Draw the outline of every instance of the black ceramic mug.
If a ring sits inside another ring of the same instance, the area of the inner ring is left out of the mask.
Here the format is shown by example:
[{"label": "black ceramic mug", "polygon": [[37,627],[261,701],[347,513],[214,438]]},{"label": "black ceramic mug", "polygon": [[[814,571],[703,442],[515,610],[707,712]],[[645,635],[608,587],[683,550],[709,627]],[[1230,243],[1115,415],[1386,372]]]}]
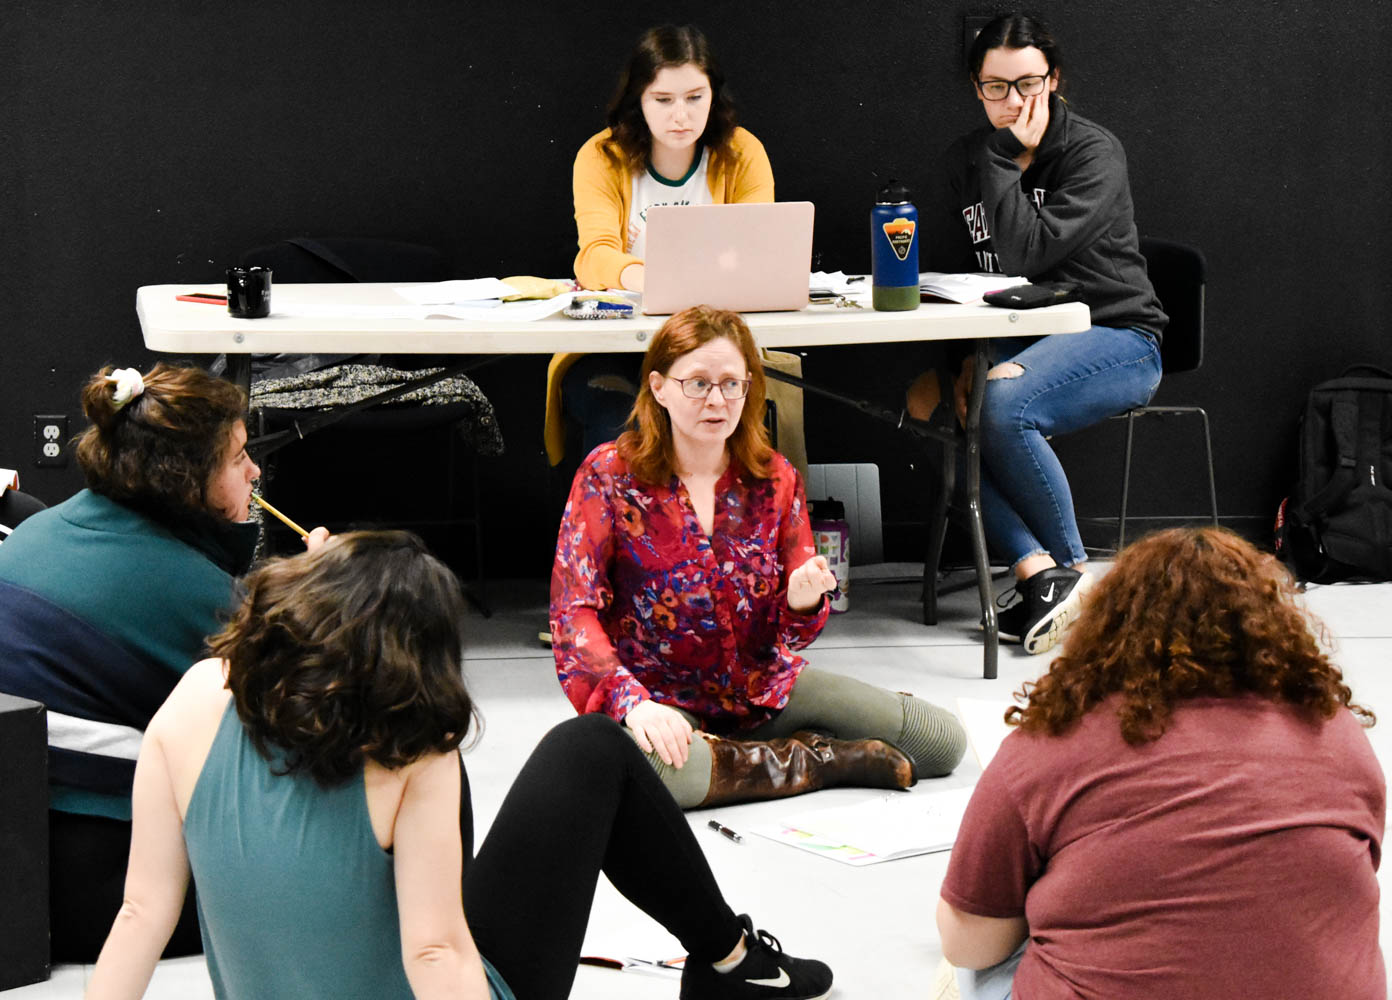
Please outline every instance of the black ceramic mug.
[{"label": "black ceramic mug", "polygon": [[227,284],[227,300],[229,315],[239,318],[262,318],[268,316],[270,311],[272,280],[272,270],[264,267],[229,267],[226,272]]}]

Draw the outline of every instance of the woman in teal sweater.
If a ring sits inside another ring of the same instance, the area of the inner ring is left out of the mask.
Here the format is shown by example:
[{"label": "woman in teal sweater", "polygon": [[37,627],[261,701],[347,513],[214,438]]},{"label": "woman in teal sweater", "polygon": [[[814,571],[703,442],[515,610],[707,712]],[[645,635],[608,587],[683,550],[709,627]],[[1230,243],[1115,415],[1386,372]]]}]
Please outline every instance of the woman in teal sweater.
[{"label": "woman in teal sweater", "polygon": [[[0,549],[0,690],[42,702],[48,709],[50,804],[50,923],[53,960],[91,963],[121,902],[130,835],[130,793],[135,761],[146,724],[236,600],[235,579],[249,569],[259,529],[247,520],[252,481],[260,472],[246,452],[245,398],[239,388],[196,369],[159,364],[144,376],[132,369],[100,371],[83,388],[82,407],[92,426],[80,434],[74,451],[90,488],[18,525]],[[169,948],[172,955],[200,950],[192,897]],[[308,540],[316,544],[328,533],[318,528]]]}]

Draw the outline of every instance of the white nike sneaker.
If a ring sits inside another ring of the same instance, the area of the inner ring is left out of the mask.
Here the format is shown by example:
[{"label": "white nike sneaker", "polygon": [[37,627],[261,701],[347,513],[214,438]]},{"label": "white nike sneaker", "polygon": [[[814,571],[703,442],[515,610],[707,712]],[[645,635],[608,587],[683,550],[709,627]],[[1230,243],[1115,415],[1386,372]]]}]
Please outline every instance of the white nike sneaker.
[{"label": "white nike sneaker", "polygon": [[822,1000],[830,994],[833,978],[830,968],[820,961],[797,958],[784,954],[778,939],[764,930],[755,930],[750,916],[742,914],[747,953],[737,966],[726,972],[719,972],[709,963],[687,958],[681,979],[680,1000]]}]

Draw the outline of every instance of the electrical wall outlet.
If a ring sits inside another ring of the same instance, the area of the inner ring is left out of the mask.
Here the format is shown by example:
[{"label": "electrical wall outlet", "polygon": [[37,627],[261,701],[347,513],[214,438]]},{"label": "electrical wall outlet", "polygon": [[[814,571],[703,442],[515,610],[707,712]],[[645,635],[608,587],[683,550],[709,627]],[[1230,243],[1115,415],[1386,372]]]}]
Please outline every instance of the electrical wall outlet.
[{"label": "electrical wall outlet", "polygon": [[62,467],[67,465],[68,459],[66,448],[68,433],[68,417],[64,415],[34,415],[35,462],[36,466],[53,467]]}]

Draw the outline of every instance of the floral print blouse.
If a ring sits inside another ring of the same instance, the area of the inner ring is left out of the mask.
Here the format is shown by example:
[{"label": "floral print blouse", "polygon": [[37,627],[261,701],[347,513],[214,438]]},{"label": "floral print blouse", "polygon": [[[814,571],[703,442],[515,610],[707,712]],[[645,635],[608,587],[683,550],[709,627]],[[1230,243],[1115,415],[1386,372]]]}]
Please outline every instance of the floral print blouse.
[{"label": "floral print blouse", "polygon": [[795,613],[786,603],[787,575],[815,554],[801,478],[783,456],[774,453],[770,479],[757,479],[733,462],[716,484],[712,536],[702,528],[685,488],[675,475],[663,487],[644,483],[633,475],[612,442],[594,450],[577,471],[562,520],[552,577],[550,611],[554,653],[562,688],[579,713],[604,712],[619,721],[645,698],[688,710],[702,719],[705,728],[720,732],[757,725],[783,707],[805,661],[793,651],[806,647],[821,631],[829,613],[826,599],[810,614]]}]

